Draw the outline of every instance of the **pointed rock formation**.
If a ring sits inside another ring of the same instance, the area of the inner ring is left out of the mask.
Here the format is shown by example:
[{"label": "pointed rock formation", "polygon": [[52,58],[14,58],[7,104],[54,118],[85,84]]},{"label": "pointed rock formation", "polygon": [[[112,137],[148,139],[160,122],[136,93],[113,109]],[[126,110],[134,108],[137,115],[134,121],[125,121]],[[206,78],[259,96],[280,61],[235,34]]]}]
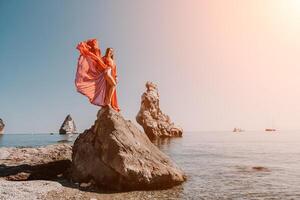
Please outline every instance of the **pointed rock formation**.
[{"label": "pointed rock formation", "polygon": [[5,124],[4,123],[2,119],[0,117],[0,133],[1,135],[4,131]]},{"label": "pointed rock formation", "polygon": [[71,174],[73,181],[81,183],[93,182],[98,186],[102,188],[117,190],[143,190],[168,188],[172,186],[177,185],[185,181],[185,174],[175,164],[150,141],[146,135],[142,132],[129,120],[125,120],[120,113],[108,107],[104,107],[98,112],[97,119],[92,127],[79,135],[74,144],[72,158],[72,170]]},{"label": "pointed rock formation", "polygon": [[59,130],[59,133],[62,134],[70,134],[77,133],[77,132],[74,120],[72,118],[69,113],[65,119]]},{"label": "pointed rock formation", "polygon": [[141,98],[141,106],[139,111],[136,117],[136,121],[142,126],[145,132],[151,140],[156,138],[165,137],[181,137],[183,132],[182,128],[179,127],[172,123],[170,117],[162,112],[159,106],[159,96],[158,92],[157,85],[152,82],[147,81],[146,86],[146,92],[144,92]]}]

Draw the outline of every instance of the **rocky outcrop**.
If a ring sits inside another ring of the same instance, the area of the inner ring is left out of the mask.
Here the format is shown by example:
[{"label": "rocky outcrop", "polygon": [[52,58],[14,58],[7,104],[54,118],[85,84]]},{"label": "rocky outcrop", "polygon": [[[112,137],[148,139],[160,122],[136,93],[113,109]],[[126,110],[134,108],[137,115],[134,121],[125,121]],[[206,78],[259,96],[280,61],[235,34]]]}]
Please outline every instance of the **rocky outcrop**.
[{"label": "rocky outcrop", "polygon": [[67,144],[56,144],[43,147],[31,148],[22,148],[10,147],[8,148],[4,147],[0,148],[0,178],[3,178],[7,180],[35,180],[40,179],[45,180],[54,179],[58,177],[67,175],[71,165],[71,161],[72,147]]},{"label": "rocky outcrop", "polygon": [[129,120],[125,120],[120,113],[108,107],[104,107],[99,111],[94,125],[79,136],[76,140],[73,147],[72,162],[72,169],[71,176],[73,181],[81,183],[94,182],[98,187],[116,190],[143,190],[168,188],[172,186],[177,185],[185,181],[185,174],[175,164],[150,141],[146,135],[142,132]]},{"label": "rocky outcrop", "polygon": [[159,96],[158,92],[157,85],[151,82],[146,82],[146,92],[143,93],[141,100],[141,106],[139,111],[136,117],[136,121],[142,126],[145,132],[151,140],[156,138],[169,137],[181,137],[183,132],[182,128],[172,123],[170,117],[162,112],[159,105]]},{"label": "rocky outcrop", "polygon": [[59,130],[59,133],[62,134],[70,134],[77,133],[76,127],[75,123],[70,114],[65,118],[65,119]]},{"label": "rocky outcrop", "polygon": [[5,124],[4,123],[2,119],[0,117],[0,133],[1,135],[4,131]]}]

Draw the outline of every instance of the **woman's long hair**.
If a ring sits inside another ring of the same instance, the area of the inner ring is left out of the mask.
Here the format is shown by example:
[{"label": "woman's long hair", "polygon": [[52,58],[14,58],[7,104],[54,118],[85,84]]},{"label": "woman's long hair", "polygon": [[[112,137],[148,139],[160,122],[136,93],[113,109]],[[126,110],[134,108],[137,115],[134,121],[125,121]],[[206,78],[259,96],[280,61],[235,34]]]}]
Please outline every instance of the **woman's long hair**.
[{"label": "woman's long hair", "polygon": [[[105,56],[106,58],[108,55],[108,53],[110,50],[113,51],[113,48],[110,47],[106,49]],[[111,58],[112,59],[114,60],[114,55],[112,53]]]}]

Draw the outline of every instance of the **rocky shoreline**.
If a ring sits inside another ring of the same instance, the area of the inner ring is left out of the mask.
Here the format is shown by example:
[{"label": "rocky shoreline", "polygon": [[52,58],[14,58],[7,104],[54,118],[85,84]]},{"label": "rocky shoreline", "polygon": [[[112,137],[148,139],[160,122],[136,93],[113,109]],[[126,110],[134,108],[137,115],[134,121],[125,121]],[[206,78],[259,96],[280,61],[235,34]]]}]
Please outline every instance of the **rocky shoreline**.
[{"label": "rocky shoreline", "polygon": [[71,146],[66,144],[56,144],[54,145],[49,145],[44,147],[32,148],[28,148],[4,147],[0,148],[0,200],[12,199],[10,200],[19,199],[44,199],[49,191],[61,191],[63,187],[59,181],[64,180],[63,173],[70,167],[71,161]]},{"label": "rocky shoreline", "polygon": [[[180,199],[182,193],[183,187],[182,185],[176,186],[170,189],[163,190],[119,192],[104,190],[91,185],[75,183],[68,180],[69,179],[60,172],[67,171],[70,166],[72,149],[72,146],[68,144],[55,144],[42,147],[34,148],[35,147],[29,148],[4,147],[0,148],[0,200],[14,200],[18,199],[27,200],[44,199],[51,200],[64,199],[68,200],[96,199],[100,200],[123,199],[139,199],[143,200],[158,199]],[[60,168],[63,171],[56,170],[59,169],[49,165],[47,169],[47,163],[53,163],[60,160],[66,160],[67,164]],[[34,173],[40,175],[33,178],[28,178]],[[47,175],[45,172],[52,172],[52,176]],[[44,164],[46,168],[40,167]]]},{"label": "rocky shoreline", "polygon": [[71,159],[72,149],[71,145],[67,144],[56,144],[43,147],[31,148],[26,148],[6,147],[0,148],[0,178],[4,178],[6,180],[18,181],[29,180],[50,180],[58,178],[64,176],[68,176],[67,172],[71,165]]},{"label": "rocky shoreline", "polygon": [[[47,171],[49,172],[53,171],[53,168],[44,168],[44,170],[38,169],[44,164],[54,162],[60,160],[71,159],[71,151],[72,146],[68,144],[57,144],[34,148],[26,148],[4,147],[0,148],[0,200],[14,200],[18,199],[27,200],[36,200],[40,199],[55,200],[61,199],[72,200],[96,199],[100,200],[109,200],[114,199],[118,200],[127,199],[139,199],[143,200],[158,199],[180,199],[183,189],[182,185],[176,186],[170,189],[163,190],[119,192],[105,190],[89,185],[76,183],[69,181],[67,177],[62,175],[61,171],[54,170],[51,177],[48,176],[42,177]],[[31,173],[39,173],[41,177],[29,178]],[[65,167],[61,168],[67,170],[70,165],[66,163]]]},{"label": "rocky shoreline", "polygon": [[103,191],[97,191],[89,189],[81,188],[62,181],[47,181],[43,180],[25,181],[9,181],[0,179],[0,200],[16,200],[20,199],[25,200],[45,200],[43,199],[51,200],[120,200],[129,199],[144,200],[163,199],[167,200],[172,199],[182,199],[182,193],[183,189],[182,186],[178,186],[171,189],[166,190],[142,191],[120,192],[119,193]]},{"label": "rocky shoreline", "polygon": [[[127,198],[140,199],[154,199],[151,193],[158,198],[164,197],[168,199],[173,196],[176,198],[180,195],[182,188],[181,184],[187,179],[184,172],[166,155],[159,150],[149,139],[146,134],[142,132],[129,120],[124,119],[121,114],[108,107],[100,109],[94,125],[78,137],[73,146],[69,144],[57,144],[33,148],[26,148],[6,147],[0,148],[0,200],[5,199],[95,199],[123,199]],[[154,189],[167,189],[163,192]]]}]

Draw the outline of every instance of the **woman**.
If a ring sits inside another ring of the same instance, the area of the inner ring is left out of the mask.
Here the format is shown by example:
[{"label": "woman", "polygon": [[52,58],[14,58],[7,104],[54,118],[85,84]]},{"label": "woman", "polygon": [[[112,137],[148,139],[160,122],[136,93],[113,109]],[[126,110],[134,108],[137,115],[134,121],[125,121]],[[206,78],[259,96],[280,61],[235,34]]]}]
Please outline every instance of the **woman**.
[{"label": "woman", "polygon": [[77,70],[75,82],[76,87],[77,91],[88,97],[91,103],[95,105],[102,106],[110,106],[117,111],[121,111],[120,110],[117,100],[116,90],[117,78],[116,65],[114,61],[114,56],[112,48],[107,48],[105,55],[102,58],[101,53],[99,47],[97,39],[92,39],[84,42],[79,43],[77,47],[80,53]]}]

